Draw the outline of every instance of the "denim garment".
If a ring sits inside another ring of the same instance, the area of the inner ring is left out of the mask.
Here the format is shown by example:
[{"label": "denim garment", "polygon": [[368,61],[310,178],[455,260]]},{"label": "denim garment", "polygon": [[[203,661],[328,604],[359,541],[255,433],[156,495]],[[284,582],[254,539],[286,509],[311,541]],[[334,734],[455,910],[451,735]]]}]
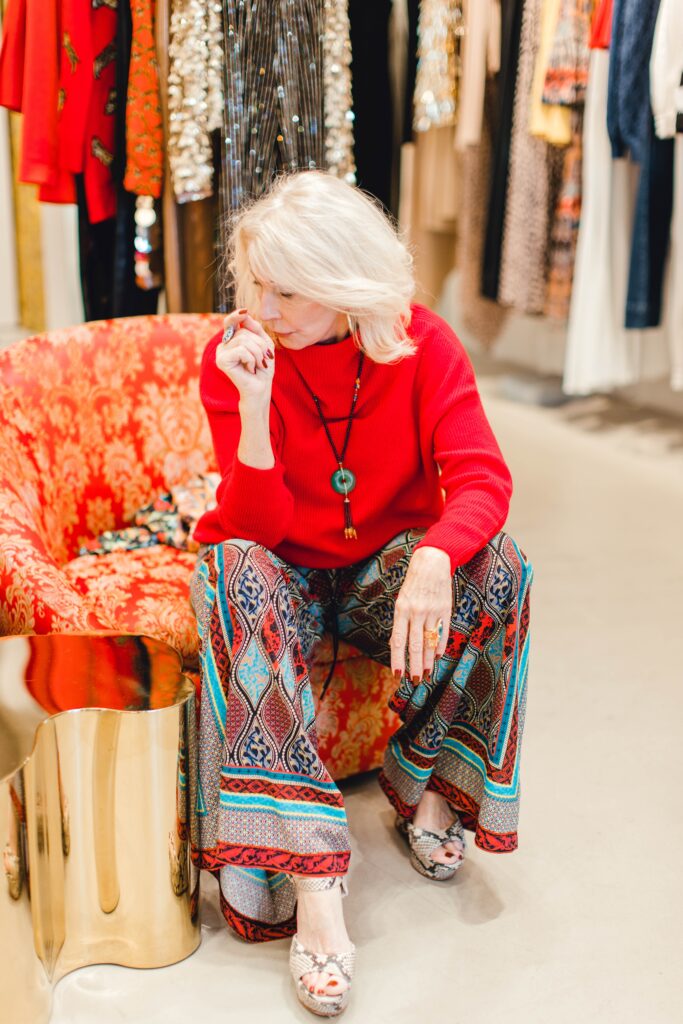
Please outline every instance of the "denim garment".
[{"label": "denim garment", "polygon": [[607,124],[614,158],[626,156],[629,150],[634,162],[643,162],[649,144],[651,116],[649,74],[649,66],[660,0],[614,0],[607,103]]},{"label": "denim garment", "polygon": [[625,319],[625,327],[634,329],[657,327],[661,320],[663,280],[669,243],[673,202],[674,140],[657,138],[654,129],[654,120],[650,117],[650,136],[642,164],[635,211]]},{"label": "denim garment", "polygon": [[661,318],[663,279],[669,240],[673,198],[673,142],[656,138],[651,106],[649,66],[660,0],[614,0],[607,105],[607,125],[614,158],[629,156],[641,167],[633,230],[625,321],[625,327],[635,329],[659,326]]}]

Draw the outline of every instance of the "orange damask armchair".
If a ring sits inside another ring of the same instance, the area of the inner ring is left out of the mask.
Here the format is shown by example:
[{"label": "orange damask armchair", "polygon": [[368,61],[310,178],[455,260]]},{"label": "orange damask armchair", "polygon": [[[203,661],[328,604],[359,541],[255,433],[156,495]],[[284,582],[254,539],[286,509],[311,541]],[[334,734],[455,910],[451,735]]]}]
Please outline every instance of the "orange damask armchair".
[{"label": "orange damask armchair", "polygon": [[[164,546],[99,555],[78,556],[80,546],[103,531],[127,525],[135,512],[162,491],[216,468],[213,449],[198,390],[199,363],[206,343],[221,327],[221,317],[211,314],[136,317],[90,323],[25,339],[0,353],[0,631],[5,634],[110,630],[145,634],[168,642],[180,652],[188,672],[197,670],[197,635],[189,600],[189,580],[195,555]],[[385,704],[393,688],[391,673],[342,643],[339,664],[318,718],[321,754],[337,778],[376,767],[396,720]],[[322,643],[313,671],[314,691],[329,668],[329,644]]]}]

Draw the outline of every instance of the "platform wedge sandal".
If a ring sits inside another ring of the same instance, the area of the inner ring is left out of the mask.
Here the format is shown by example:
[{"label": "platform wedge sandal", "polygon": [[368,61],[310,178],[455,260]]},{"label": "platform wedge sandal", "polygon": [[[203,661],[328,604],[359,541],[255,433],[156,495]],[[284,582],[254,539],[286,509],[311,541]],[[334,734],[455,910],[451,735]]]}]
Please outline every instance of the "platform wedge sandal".
[{"label": "platform wedge sandal", "polygon": [[[290,952],[290,971],[295,984],[299,1001],[311,1012],[322,1017],[332,1017],[340,1015],[348,1004],[355,963],[355,946],[343,953],[325,954],[309,950],[300,942],[297,934],[293,937]],[[330,993],[319,995],[309,989],[302,979],[306,974],[323,972],[346,981],[347,985],[346,989],[337,995]],[[297,891],[321,891],[341,887],[343,897],[347,892],[346,880],[342,877],[308,878],[293,875]]]},{"label": "platform wedge sandal", "polygon": [[[458,817],[448,829],[441,831],[433,831],[417,827],[407,819],[397,814],[395,825],[398,831],[407,841],[410,853],[410,862],[413,868],[424,876],[433,880],[446,881],[452,878],[463,863],[466,845],[463,825]],[[431,853],[448,842],[455,842],[461,847],[462,857],[451,864],[437,862],[431,859]]]}]

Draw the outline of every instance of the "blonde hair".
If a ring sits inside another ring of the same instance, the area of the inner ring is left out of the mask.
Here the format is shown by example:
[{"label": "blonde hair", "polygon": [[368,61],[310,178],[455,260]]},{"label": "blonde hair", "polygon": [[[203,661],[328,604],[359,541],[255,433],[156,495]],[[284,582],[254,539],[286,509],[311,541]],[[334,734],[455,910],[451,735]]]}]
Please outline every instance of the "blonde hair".
[{"label": "blonde hair", "polygon": [[360,346],[374,362],[391,363],[415,352],[415,345],[406,332],[410,321],[410,303],[415,290],[411,254],[376,201],[363,192],[319,170],[280,176],[268,192],[241,213],[233,226],[229,244],[228,269],[235,283],[237,307],[245,307],[257,316],[258,300],[253,275],[276,286],[281,291],[295,293],[348,316],[353,332],[360,332]]}]

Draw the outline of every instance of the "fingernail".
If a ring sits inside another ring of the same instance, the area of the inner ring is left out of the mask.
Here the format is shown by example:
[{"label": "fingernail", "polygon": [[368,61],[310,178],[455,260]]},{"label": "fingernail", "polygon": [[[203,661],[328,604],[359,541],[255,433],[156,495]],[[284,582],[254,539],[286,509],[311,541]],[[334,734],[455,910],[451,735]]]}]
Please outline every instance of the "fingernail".
[{"label": "fingernail", "polygon": [[394,676],[396,680],[400,680],[402,676],[402,673],[400,669],[396,669],[395,671],[394,669]]},{"label": "fingernail", "polygon": [[414,685],[418,685],[421,681],[419,676],[418,675],[414,675],[410,678],[412,678],[412,682]]},{"label": "fingernail", "polygon": [[242,315],[247,313],[248,312],[247,308],[241,308],[237,310],[237,313]]},{"label": "fingernail", "polygon": [[262,367],[265,369],[269,368],[266,360],[265,358],[263,359],[262,360]]},{"label": "fingernail", "polygon": [[431,671],[425,670],[423,677],[422,676],[423,681],[430,681],[431,679]]},{"label": "fingernail", "polygon": [[270,349],[268,349],[267,352],[268,357],[272,359],[273,357],[274,359],[274,352]]}]

